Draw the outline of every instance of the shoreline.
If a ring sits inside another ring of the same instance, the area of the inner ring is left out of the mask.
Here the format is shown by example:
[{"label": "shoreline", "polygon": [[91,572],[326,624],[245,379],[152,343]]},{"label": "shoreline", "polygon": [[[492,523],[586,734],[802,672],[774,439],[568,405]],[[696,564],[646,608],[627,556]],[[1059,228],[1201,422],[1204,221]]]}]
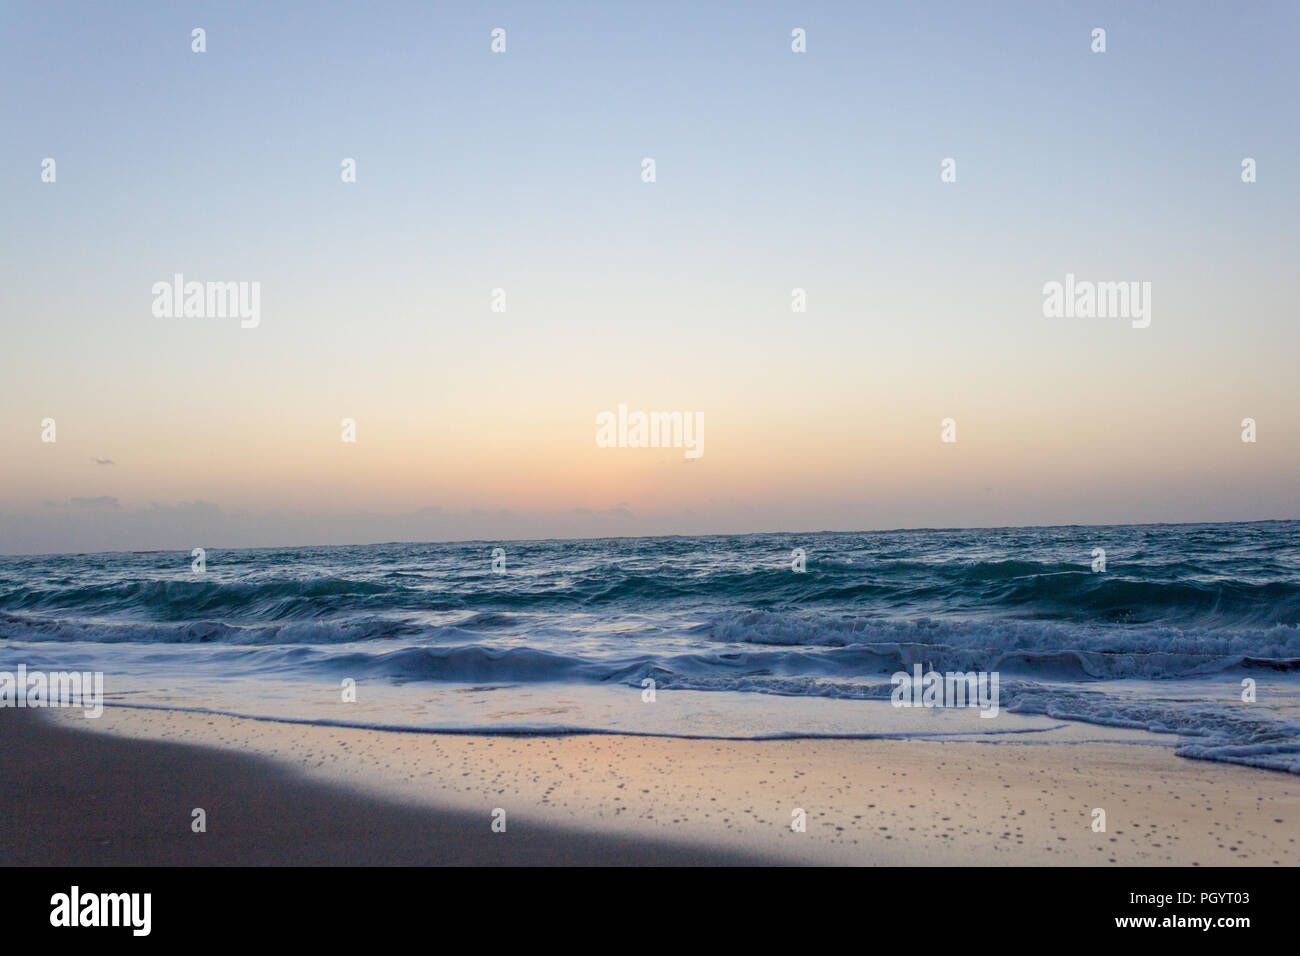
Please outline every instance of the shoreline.
[{"label": "shoreline", "polygon": [[[405,803],[310,779],[285,763],[234,750],[100,733],[88,735],[47,713],[0,711],[0,814],[5,831],[0,843],[0,866],[163,866],[588,865],[753,865],[770,862],[737,854],[643,840],[609,838],[559,827],[511,826],[505,834],[492,833],[487,818],[452,809]],[[192,810],[200,806],[206,811],[207,832],[192,831]]]},{"label": "shoreline", "polygon": [[[870,865],[1300,865],[1300,779],[1284,773],[1175,757],[1170,746],[1108,739],[1066,742],[809,739],[726,741],[616,735],[506,736],[422,734],[271,722],[183,711],[112,708],[89,722],[77,712],[0,712],[0,817],[9,822],[0,860],[7,864],[519,864],[708,865],[780,863]],[[207,833],[191,832],[191,810],[207,812]],[[492,833],[493,811],[505,810],[506,833]],[[1093,831],[1093,810],[1106,812],[1106,832]],[[790,828],[798,810],[805,811],[805,831]]]}]

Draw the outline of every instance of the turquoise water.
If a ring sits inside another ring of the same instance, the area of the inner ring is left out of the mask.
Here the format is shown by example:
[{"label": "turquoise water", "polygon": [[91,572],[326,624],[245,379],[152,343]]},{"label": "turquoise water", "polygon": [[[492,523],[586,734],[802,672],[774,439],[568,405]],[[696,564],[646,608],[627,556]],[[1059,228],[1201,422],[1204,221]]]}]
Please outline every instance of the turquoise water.
[{"label": "turquoise water", "polygon": [[[0,667],[102,669],[111,703],[204,708],[264,716],[449,730],[601,730],[726,736],[875,735],[1028,733],[1067,721],[1162,732],[1182,755],[1300,772],[1300,552],[1297,521],[1236,524],[990,529],[208,550],[204,572],[194,572],[188,551],[0,558]],[[892,674],[919,665],[938,670],[1000,673],[1000,714],[991,721],[889,707]],[[343,679],[358,682],[356,706],[338,701]],[[504,550],[504,573],[493,572],[494,548]],[[791,570],[796,547],[805,553],[805,571]],[[1253,703],[1241,700],[1247,679],[1257,686]],[[1105,571],[1092,571],[1097,548],[1105,551]]]}]

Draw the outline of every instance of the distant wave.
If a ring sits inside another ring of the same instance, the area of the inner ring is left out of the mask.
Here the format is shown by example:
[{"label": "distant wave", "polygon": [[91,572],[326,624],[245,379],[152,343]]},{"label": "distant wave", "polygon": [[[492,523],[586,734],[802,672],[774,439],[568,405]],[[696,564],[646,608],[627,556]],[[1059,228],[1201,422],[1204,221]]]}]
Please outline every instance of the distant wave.
[{"label": "distant wave", "polygon": [[[627,607],[638,602],[665,605],[743,604],[753,608],[849,606],[886,615],[949,614],[1105,623],[1146,623],[1203,627],[1300,625],[1300,579],[1217,576],[1203,563],[1189,561],[1095,574],[1084,565],[1049,561],[906,561],[858,562],[828,557],[809,559],[806,574],[797,575],[768,557],[766,565],[745,567],[716,561],[696,571],[677,561],[653,570],[617,564],[568,570],[546,567],[502,579],[482,569],[415,570],[227,580],[215,575],[96,581],[36,581],[0,576],[0,611],[80,616],[130,615],[141,620],[192,620],[195,616],[247,621],[277,621],[342,614],[455,610],[553,611]],[[1136,577],[1145,569],[1160,579]]]}]

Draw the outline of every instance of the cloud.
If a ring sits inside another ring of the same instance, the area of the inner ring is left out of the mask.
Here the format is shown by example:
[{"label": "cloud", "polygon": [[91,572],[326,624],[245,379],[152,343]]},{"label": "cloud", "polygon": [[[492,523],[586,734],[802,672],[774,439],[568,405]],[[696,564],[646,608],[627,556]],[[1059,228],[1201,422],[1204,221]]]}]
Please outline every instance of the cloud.
[{"label": "cloud", "polygon": [[101,465],[113,466],[116,463],[113,460],[105,458],[93,457],[92,459],[96,464]]},{"label": "cloud", "polygon": [[82,508],[95,509],[103,509],[118,510],[120,506],[117,498],[110,496],[97,496],[99,497],[85,498],[75,497],[71,499],[72,504]]}]

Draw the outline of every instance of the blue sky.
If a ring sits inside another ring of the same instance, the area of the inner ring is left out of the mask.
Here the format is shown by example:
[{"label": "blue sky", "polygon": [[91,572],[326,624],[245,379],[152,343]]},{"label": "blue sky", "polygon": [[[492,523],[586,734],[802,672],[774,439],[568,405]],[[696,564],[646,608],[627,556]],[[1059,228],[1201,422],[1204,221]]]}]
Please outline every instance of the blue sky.
[{"label": "blue sky", "polygon": [[[313,528],[327,541],[385,539],[400,516],[437,508],[458,518],[420,533],[474,537],[480,513],[483,536],[1296,517],[1300,430],[1294,290],[1300,18],[1296,4],[852,3],[465,3],[437,4],[6,4],[0,12],[0,180],[8,279],[0,290],[0,437],[12,452],[0,466],[0,551],[171,545],[175,508],[195,501],[242,516],[221,545],[270,544]],[[595,453],[591,416],[622,401],[705,412],[712,444],[701,465],[666,478],[661,460]],[[257,330],[151,317],[149,286],[177,272],[199,279],[260,281],[266,318]],[[1068,272],[1095,279],[1152,282],[1153,327],[1045,321],[1040,288]],[[952,461],[935,458],[939,418],[966,424]],[[1243,450],[1237,423],[1248,414],[1261,421],[1259,446]],[[362,441],[339,449],[340,416],[361,421]],[[38,442],[45,416],[59,420],[58,448]],[[808,289],[809,313],[790,314],[791,288]],[[510,294],[505,317],[486,310],[494,287]],[[342,158],[357,159],[358,183],[339,182]],[[1241,183],[1240,161],[1257,158],[1259,182]],[[939,183],[943,158],[957,159],[958,182]],[[42,158],[57,159],[57,184],[40,182]],[[190,52],[191,28],[207,30],[207,53]],[[792,28],[807,30],[808,53],[790,52]],[[507,53],[490,53],[492,28],[507,30]],[[1090,52],[1092,28],[1107,29],[1107,53]],[[641,158],[656,159],[657,182],[640,182]]]}]

